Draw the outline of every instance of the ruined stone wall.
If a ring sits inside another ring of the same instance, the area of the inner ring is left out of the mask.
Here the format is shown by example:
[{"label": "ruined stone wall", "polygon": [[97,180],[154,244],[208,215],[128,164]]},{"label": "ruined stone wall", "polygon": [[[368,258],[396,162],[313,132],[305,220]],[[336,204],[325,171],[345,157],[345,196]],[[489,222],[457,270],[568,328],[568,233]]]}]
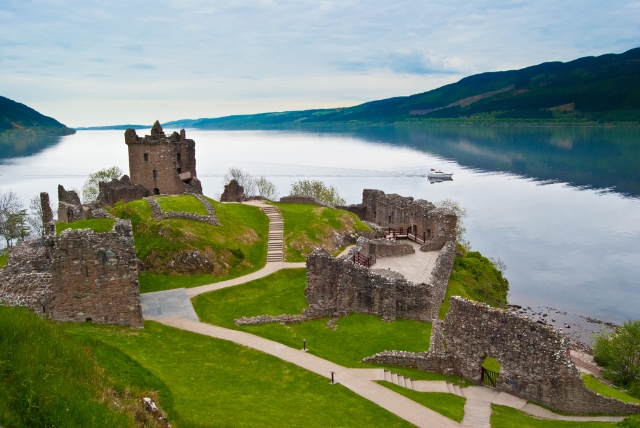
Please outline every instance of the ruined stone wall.
[{"label": "ruined stone wall", "polygon": [[220,198],[220,202],[243,202],[246,198],[243,186],[240,186],[236,179],[232,179],[228,184],[224,186],[224,190]]},{"label": "ruined stone wall", "polygon": [[406,255],[415,253],[414,247],[407,242],[399,240],[375,239],[367,239],[362,237],[357,240],[357,250],[364,255],[371,258],[373,260],[378,259],[376,258]]},{"label": "ruined stone wall", "polygon": [[0,271],[0,303],[11,306],[25,306],[37,313],[46,313],[46,305],[49,300],[51,279],[49,255],[45,248],[40,246],[39,239],[17,243],[10,251],[8,255],[8,263]]},{"label": "ruined stone wall", "polygon": [[58,321],[77,322],[91,321],[97,323],[127,325],[133,327],[143,327],[137,272],[137,263],[130,220],[117,220],[111,232],[97,233],[89,229],[79,230],[67,229],[51,242],[51,284],[50,317]]},{"label": "ruined stone wall", "polygon": [[415,228],[418,234],[423,235],[428,239],[435,239],[440,236],[444,237],[446,241],[456,241],[456,235],[455,231],[457,220],[455,215],[447,210],[438,208],[433,204],[424,200],[415,200],[411,197],[405,197],[395,194],[386,195],[383,191],[366,188],[363,192],[363,203],[346,207],[341,207],[357,214],[362,220],[375,223],[383,227],[402,228]]},{"label": "ruined stone wall", "polygon": [[280,197],[280,203],[290,203],[309,204],[326,207],[328,208],[335,209],[335,207],[329,204],[320,201],[314,197],[303,195],[292,195],[288,196]]},{"label": "ruined stone wall", "polygon": [[96,206],[112,206],[116,203],[121,201],[125,204],[132,201],[141,199],[151,195],[151,191],[145,187],[139,184],[133,184],[127,175],[124,175],[120,180],[114,179],[109,183],[101,182],[99,184],[99,194],[96,200]]},{"label": "ruined stone wall", "polygon": [[640,406],[628,404],[598,395],[585,387],[574,364],[569,357],[566,338],[558,331],[551,327],[501,309],[495,309],[483,304],[452,296],[450,310],[444,322],[444,334],[447,346],[446,351],[455,361],[456,366],[464,372],[465,376],[480,384],[481,380],[480,368],[487,355],[496,359],[502,363],[496,389],[565,412],[577,414],[592,413],[640,413]]},{"label": "ruined stone wall", "polygon": [[[129,157],[130,179],[132,183],[141,185],[148,189],[154,194],[163,194],[202,193],[202,189],[196,173],[195,142],[191,139],[186,139],[185,133],[182,129],[179,135],[176,131],[170,136],[165,135],[160,125],[157,121],[149,134],[142,138],[137,136],[135,130],[129,128],[125,132],[125,142],[128,146]],[[181,178],[180,173],[186,178]]]},{"label": "ruined stone wall", "polygon": [[305,290],[307,303],[312,306],[333,311],[333,314],[342,316],[352,312],[369,314],[381,316],[383,320],[391,321],[397,318],[430,321],[438,311],[439,306],[435,307],[432,297],[432,287],[428,284],[415,284],[407,280],[400,274],[392,271],[371,269],[355,264],[345,257],[334,259],[325,249],[317,249],[307,257],[307,286]]},{"label": "ruined stone wall", "polygon": [[154,197],[148,197],[144,198],[148,203],[156,221],[173,218],[174,219],[182,219],[202,222],[214,225],[219,226],[220,224],[214,209],[210,203],[201,195],[195,194],[193,195],[202,202],[209,215],[205,216],[199,215],[194,213],[177,211],[167,212],[163,212],[160,205]]}]

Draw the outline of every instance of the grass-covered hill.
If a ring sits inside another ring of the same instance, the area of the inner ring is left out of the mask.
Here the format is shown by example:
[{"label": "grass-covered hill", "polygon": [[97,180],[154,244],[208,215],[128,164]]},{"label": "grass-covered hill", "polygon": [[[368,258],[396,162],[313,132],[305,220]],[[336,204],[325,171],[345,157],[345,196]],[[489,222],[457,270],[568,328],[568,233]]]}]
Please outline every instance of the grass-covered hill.
[{"label": "grass-covered hill", "polygon": [[35,110],[25,105],[4,97],[0,96],[0,138],[20,136],[57,136],[73,134],[76,131],[67,127],[53,118],[43,115]]},{"label": "grass-covered hill", "polygon": [[369,102],[353,107],[233,116],[211,119],[186,120],[171,122],[165,125],[210,129],[238,129],[347,123],[395,123],[399,122],[474,123],[482,124],[511,123],[534,123],[616,124],[625,123],[640,124],[640,47],[621,54],[608,54],[596,57],[586,57],[567,62],[549,62],[517,70],[477,74],[431,91],[414,95]]}]

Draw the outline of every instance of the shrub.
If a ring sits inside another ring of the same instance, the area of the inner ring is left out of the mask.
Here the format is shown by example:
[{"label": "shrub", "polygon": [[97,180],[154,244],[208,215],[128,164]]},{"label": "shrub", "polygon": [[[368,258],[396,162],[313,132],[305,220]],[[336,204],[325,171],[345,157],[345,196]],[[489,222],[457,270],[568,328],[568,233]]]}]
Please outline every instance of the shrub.
[{"label": "shrub", "polygon": [[640,390],[640,320],[633,320],[629,319],[622,326],[617,328],[612,332],[607,332],[603,330],[600,334],[595,336],[593,348],[595,361],[600,365],[604,367],[603,374],[604,377],[611,380],[617,385],[629,389],[630,395],[637,395]]},{"label": "shrub", "polygon": [[289,194],[290,196],[301,195],[313,197],[320,201],[334,206],[341,205],[345,205],[346,201],[340,196],[337,190],[334,186],[328,186],[321,181],[317,180],[298,180],[300,181],[293,182]]},{"label": "shrub", "polygon": [[112,166],[112,167],[103,169],[89,175],[83,186],[82,193],[82,198],[85,203],[89,203],[95,200],[99,193],[99,182],[108,182],[114,179],[118,179],[123,175],[123,171],[117,166]]}]

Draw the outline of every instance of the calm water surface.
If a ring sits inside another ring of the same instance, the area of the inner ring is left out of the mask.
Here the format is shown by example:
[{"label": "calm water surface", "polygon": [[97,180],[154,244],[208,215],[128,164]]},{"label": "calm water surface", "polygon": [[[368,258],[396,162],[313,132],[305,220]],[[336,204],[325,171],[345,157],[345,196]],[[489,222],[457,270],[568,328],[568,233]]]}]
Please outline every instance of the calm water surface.
[{"label": "calm water surface", "polygon": [[[499,257],[509,266],[506,273],[511,285],[509,302],[531,307],[546,306],[614,322],[640,316],[640,129],[488,128],[404,128],[336,129],[321,132],[253,131],[209,131],[187,130],[187,136],[196,140],[198,174],[206,194],[218,198],[222,189],[222,175],[230,166],[239,167],[255,175],[265,175],[277,185],[281,195],[287,194],[292,181],[304,178],[319,179],[336,186],[349,203],[359,203],[364,187],[434,201],[449,198],[457,199],[470,212],[465,222],[472,247],[488,256]],[[122,131],[80,131],[76,134],[53,141],[25,142],[23,151],[0,150],[0,188],[18,191],[25,202],[41,191],[48,191],[55,205],[57,183],[80,189],[88,174],[102,168],[117,165],[128,172],[127,151]],[[453,172],[455,181],[431,184],[425,176],[431,167]]]}]

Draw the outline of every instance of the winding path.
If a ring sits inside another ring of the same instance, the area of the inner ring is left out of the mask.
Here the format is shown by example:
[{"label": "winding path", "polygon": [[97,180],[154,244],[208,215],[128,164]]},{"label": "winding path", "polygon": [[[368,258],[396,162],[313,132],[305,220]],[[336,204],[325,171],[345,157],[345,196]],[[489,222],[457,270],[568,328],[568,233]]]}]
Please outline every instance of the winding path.
[{"label": "winding path", "polygon": [[[471,387],[462,389],[445,381],[416,381],[383,369],[361,369],[347,368],[316,356],[252,334],[199,322],[190,299],[200,294],[246,283],[269,275],[281,269],[305,267],[305,263],[287,263],[283,261],[282,218],[274,207],[258,201],[251,201],[252,205],[259,206],[277,226],[272,228],[270,222],[268,260],[264,268],[243,277],[187,289],[181,289],[141,294],[144,320],[153,320],[172,327],[228,341],[264,352],[330,379],[333,372],[335,381],[407,421],[419,427],[490,427],[491,403],[512,407],[539,418],[555,420],[584,421],[621,421],[622,417],[580,417],[559,415],[511,395],[484,387]],[[377,383],[385,380],[419,392],[444,392],[466,397],[464,420],[460,424]]]}]

